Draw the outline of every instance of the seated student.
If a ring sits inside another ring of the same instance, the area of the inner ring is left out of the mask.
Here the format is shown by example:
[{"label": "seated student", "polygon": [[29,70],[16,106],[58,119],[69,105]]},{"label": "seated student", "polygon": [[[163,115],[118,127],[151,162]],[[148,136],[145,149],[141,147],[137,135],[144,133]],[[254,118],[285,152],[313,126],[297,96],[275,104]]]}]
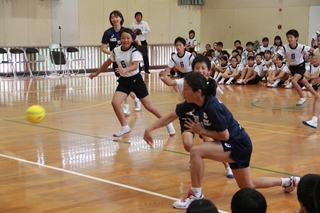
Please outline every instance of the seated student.
[{"label": "seated student", "polygon": [[217,42],[217,44],[216,48],[217,48],[215,52],[215,56],[214,57],[218,59],[220,59],[221,53],[223,47],[223,43],[221,42]]},{"label": "seated student", "polygon": [[185,49],[189,52],[192,53],[194,52],[197,45],[197,42],[195,38],[195,32],[194,30],[190,30],[189,32],[189,36],[186,40],[186,45]]},{"label": "seated student", "polygon": [[261,54],[257,54],[255,57],[255,61],[257,62],[253,65],[253,61],[254,59],[252,56],[248,57],[248,62],[247,69],[243,69],[241,76],[237,82],[237,84],[255,84],[259,83],[263,76],[265,71],[267,70],[265,65],[262,62]]},{"label": "seated student", "polygon": [[243,58],[247,58],[248,57],[247,53],[248,55],[248,52],[252,51],[252,53],[253,51],[255,56],[255,53],[253,49],[253,43],[250,41],[246,43],[246,48],[243,52]]},{"label": "seated student", "polygon": [[184,77],[185,74],[192,71],[192,62],[194,59],[194,57],[192,53],[188,52],[185,50],[186,40],[181,37],[177,37],[174,42],[175,47],[177,52],[178,53],[174,55],[169,62],[168,66],[169,67],[165,69],[166,73],[167,74],[174,66],[181,72],[180,77]]},{"label": "seated student", "polygon": [[218,83],[219,84],[230,84],[232,83],[234,79],[239,77],[239,72],[240,74],[239,68],[238,61],[236,57],[232,57],[230,61],[230,65],[227,67],[226,71],[222,74],[222,78],[221,79]]},{"label": "seated student", "polygon": [[278,57],[276,61],[276,64],[272,66],[270,70],[268,82],[267,87],[269,87],[273,88],[283,84],[288,78],[289,76],[289,69],[286,64],[283,63],[283,57],[281,56],[282,57]]},{"label": "seated student", "polygon": [[271,50],[271,46],[269,46],[269,39],[266,37],[265,36],[262,40],[262,45],[258,48],[257,52],[260,53],[262,52],[263,53],[267,50]]},{"label": "seated student", "polygon": [[241,41],[239,40],[235,40],[234,42],[234,46],[235,48],[240,47],[241,47]]},{"label": "seated student", "polygon": [[235,193],[231,201],[231,212],[234,213],[266,213],[267,208],[267,204],[265,198],[261,193],[254,189],[250,188],[243,188],[241,189]]},{"label": "seated student", "polygon": [[215,72],[213,77],[218,83],[218,81],[222,75],[226,70],[228,65],[228,58],[226,56],[222,56],[224,57],[221,57],[220,61],[215,67]]},{"label": "seated student", "polygon": [[267,67],[268,69],[273,65],[272,58],[272,52],[270,50],[266,50],[264,53],[264,57],[263,62]]},{"label": "seated student", "polygon": [[235,56],[237,60],[238,65],[239,75],[240,75],[244,67],[244,64],[242,58],[240,54],[239,54],[235,55]]},{"label": "seated student", "polygon": [[283,46],[283,45],[281,37],[277,35],[278,36],[275,36],[274,40],[274,44],[271,48],[271,52],[274,54],[276,54],[279,49],[284,47]]},{"label": "seated student", "polygon": [[320,193],[316,191],[315,192],[315,187],[318,182],[319,182],[320,178],[320,176],[316,174],[307,174],[301,178],[299,183],[297,187],[297,197],[300,204],[300,208],[299,213],[318,213],[320,210],[316,205],[315,198],[315,193]]},{"label": "seated student", "polygon": [[211,45],[210,44],[206,44],[205,48],[207,53],[208,51],[212,50],[211,47]]},{"label": "seated student", "polygon": [[[262,53],[258,53],[255,58],[256,64],[258,66],[259,70],[259,76],[262,78],[264,78],[264,76],[266,81],[267,79],[267,73],[268,69],[264,62],[263,63],[264,57],[264,53],[260,52]],[[260,58],[259,56],[260,54]]]},{"label": "seated student", "polygon": [[228,51],[224,50],[221,51],[221,56],[219,57],[226,56],[228,59],[230,57],[230,53],[229,55]]},{"label": "seated student", "polygon": [[[304,74],[305,77],[310,84],[310,85],[314,85],[318,78],[319,78],[320,68],[319,63],[315,55],[311,54],[311,61],[310,65],[306,65],[306,72]],[[302,87],[303,90],[306,90],[306,86]]]},{"label": "seated student", "polygon": [[205,56],[210,60],[211,64],[211,68],[209,74],[209,76],[213,77],[215,72],[215,67],[216,65],[214,60],[212,56],[213,50],[209,51],[208,51]]},{"label": "seated student", "polygon": [[234,49],[231,54],[229,58],[229,60],[233,57],[237,55],[238,53],[239,52],[235,49]]},{"label": "seated student", "polygon": [[243,59],[243,63],[244,67],[246,67],[248,58],[249,56],[253,56],[254,58],[255,55],[253,51],[248,51],[247,53],[247,57]]},{"label": "seated student", "polygon": [[217,208],[210,200],[204,199],[199,199],[201,200],[196,200],[191,203],[188,208],[187,207],[186,213],[219,213],[218,209]]},{"label": "seated student", "polygon": [[[260,66],[254,63],[254,58],[253,56],[249,56],[248,59],[248,65],[242,71],[242,73],[238,81],[237,80],[237,84],[255,84],[259,83],[262,78],[263,70],[258,67]],[[258,62],[260,59],[260,63],[262,63],[261,60],[261,55],[257,54],[259,55],[256,55],[256,59]],[[258,57],[258,60],[257,59]]]}]

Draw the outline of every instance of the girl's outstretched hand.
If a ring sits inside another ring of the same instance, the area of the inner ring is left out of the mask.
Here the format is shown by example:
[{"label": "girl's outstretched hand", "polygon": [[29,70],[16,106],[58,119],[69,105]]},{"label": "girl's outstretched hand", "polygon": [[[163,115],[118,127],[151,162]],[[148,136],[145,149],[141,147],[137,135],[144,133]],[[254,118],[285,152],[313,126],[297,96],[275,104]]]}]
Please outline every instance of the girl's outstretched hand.
[{"label": "girl's outstretched hand", "polygon": [[98,76],[98,74],[96,73],[91,73],[89,76],[90,79],[94,79],[93,78]]},{"label": "girl's outstretched hand", "polygon": [[144,133],[143,139],[147,142],[147,145],[148,143],[151,147],[153,144],[153,139],[151,135],[151,133],[147,128]]}]

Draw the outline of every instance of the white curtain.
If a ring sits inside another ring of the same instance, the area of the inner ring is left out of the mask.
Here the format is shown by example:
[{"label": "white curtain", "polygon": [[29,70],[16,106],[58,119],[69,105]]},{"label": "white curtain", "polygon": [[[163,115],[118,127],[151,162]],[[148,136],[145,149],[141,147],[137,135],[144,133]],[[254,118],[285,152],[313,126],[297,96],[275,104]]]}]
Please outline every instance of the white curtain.
[{"label": "white curtain", "polygon": [[203,5],[205,2],[205,0],[178,0],[178,5]]}]

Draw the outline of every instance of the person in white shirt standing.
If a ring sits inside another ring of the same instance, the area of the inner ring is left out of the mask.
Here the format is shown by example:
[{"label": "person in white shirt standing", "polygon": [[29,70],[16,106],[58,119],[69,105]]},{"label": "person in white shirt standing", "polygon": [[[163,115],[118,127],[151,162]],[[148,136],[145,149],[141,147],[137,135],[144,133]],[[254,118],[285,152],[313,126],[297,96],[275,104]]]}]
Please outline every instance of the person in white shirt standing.
[{"label": "person in white shirt standing", "polygon": [[[142,20],[143,16],[141,12],[137,12],[136,11],[135,16],[136,21],[132,23],[130,27],[137,36],[140,41],[141,41],[141,45],[146,47],[148,51],[148,44],[146,40],[147,39],[147,35],[151,33],[150,27],[149,26],[147,22],[143,21]],[[144,69],[145,73],[150,73],[149,68],[149,63],[148,54],[144,56],[143,57]]]},{"label": "person in white shirt standing", "polygon": [[275,62],[279,55],[286,57],[288,66],[290,71],[293,76],[292,81],[291,80],[293,86],[297,91],[300,97],[300,99],[296,105],[296,106],[300,106],[306,102],[306,99],[298,82],[304,85],[315,97],[313,108],[313,116],[312,120],[308,121],[303,121],[303,125],[304,124],[313,128],[317,128],[318,118],[320,111],[320,96],[310,85],[305,77],[304,78],[305,68],[304,55],[311,51],[312,53],[313,48],[297,43],[299,38],[299,34],[297,30],[292,29],[286,33],[287,39],[289,44],[282,47],[284,48],[279,49],[275,56],[274,55],[273,61]]}]

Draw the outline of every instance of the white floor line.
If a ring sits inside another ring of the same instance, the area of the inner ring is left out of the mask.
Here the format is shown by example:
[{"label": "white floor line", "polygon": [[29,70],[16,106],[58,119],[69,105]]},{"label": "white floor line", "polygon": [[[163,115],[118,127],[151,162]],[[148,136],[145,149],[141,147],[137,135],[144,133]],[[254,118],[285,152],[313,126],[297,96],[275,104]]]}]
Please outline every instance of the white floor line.
[{"label": "white floor line", "polygon": [[[30,164],[46,168],[54,170],[71,174],[89,179],[107,183],[113,185],[117,186],[136,191],[144,193],[171,200],[175,201],[179,199],[177,198],[176,198],[168,196],[158,193],[150,191],[135,187],[119,183],[103,179],[80,173],[68,170],[55,167],[30,161],[14,157],[1,154],[0,153],[0,157],[1,157],[13,160]],[[220,213],[229,213],[221,210],[219,210]]]}]

